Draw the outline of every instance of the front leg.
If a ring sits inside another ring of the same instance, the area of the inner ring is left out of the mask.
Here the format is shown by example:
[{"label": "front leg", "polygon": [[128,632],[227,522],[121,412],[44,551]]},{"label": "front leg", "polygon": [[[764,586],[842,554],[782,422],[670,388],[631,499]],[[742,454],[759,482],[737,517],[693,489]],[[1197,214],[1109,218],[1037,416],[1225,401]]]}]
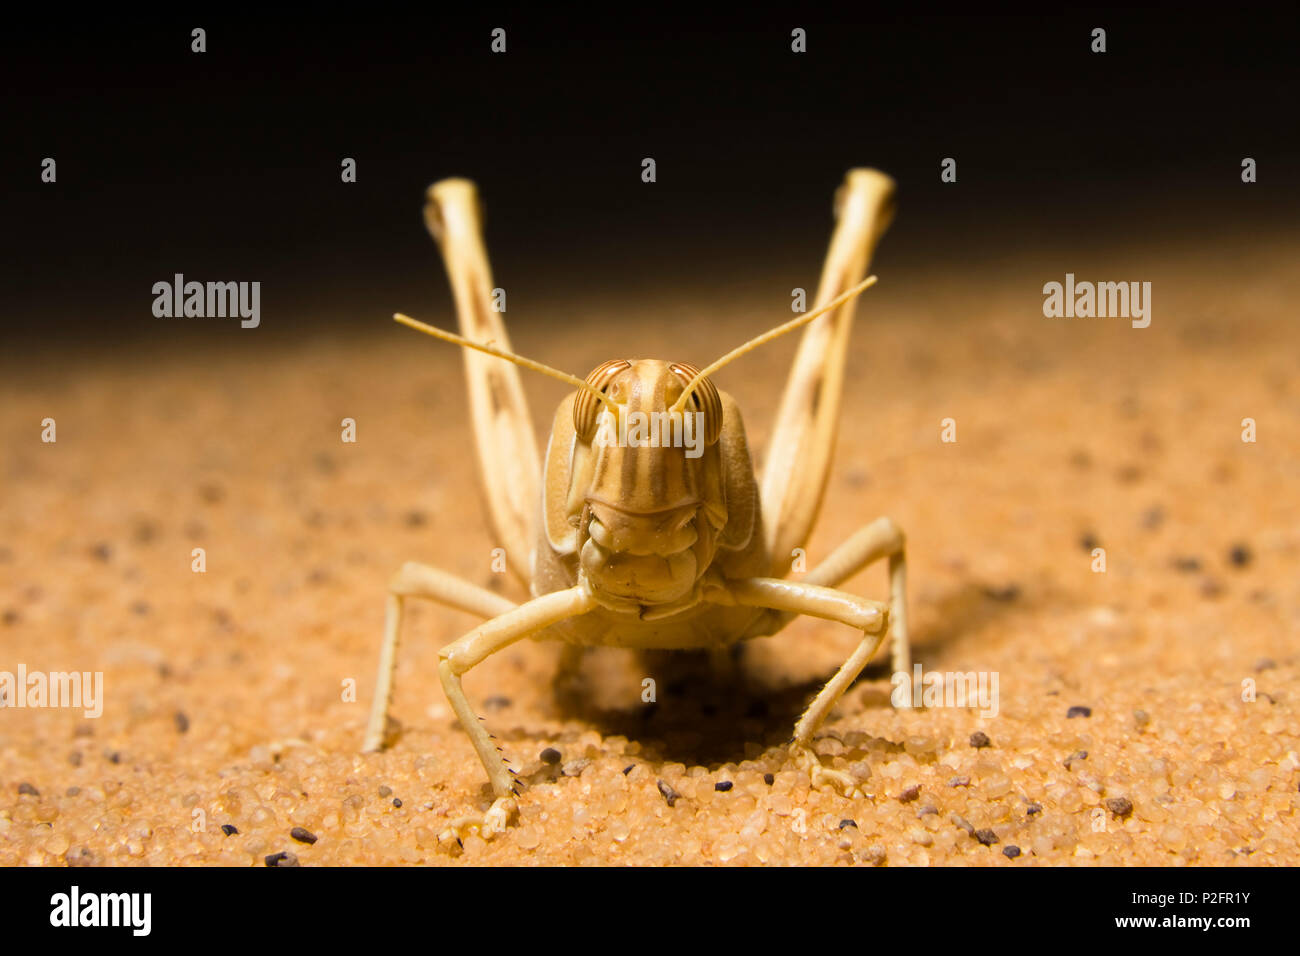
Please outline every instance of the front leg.
[{"label": "front leg", "polygon": [[481,818],[465,818],[452,823],[453,834],[465,826],[480,825],[492,830],[501,830],[517,810],[513,797],[517,793],[513,773],[488,732],[469,704],[461,683],[462,675],[493,654],[560,621],[585,614],[597,605],[587,588],[580,585],[565,590],[543,595],[486,622],[440,650],[439,675],[446,695],[486,770],[496,798],[490,810]]},{"label": "front leg", "polygon": [[814,787],[830,785],[846,796],[862,796],[858,784],[851,776],[824,767],[811,748],[813,736],[833,707],[873,657],[888,633],[889,613],[887,605],[823,586],[772,578],[753,578],[727,582],[727,591],[737,604],[809,615],[846,624],[863,632],[863,638],[852,654],[809,705],[795,727],[790,752],[797,764],[808,771]]}]

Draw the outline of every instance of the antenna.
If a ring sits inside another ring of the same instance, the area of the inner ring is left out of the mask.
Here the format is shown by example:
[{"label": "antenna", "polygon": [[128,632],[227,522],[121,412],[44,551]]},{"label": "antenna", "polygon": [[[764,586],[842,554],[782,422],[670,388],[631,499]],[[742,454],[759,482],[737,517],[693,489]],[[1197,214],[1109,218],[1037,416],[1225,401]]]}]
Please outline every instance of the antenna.
[{"label": "antenna", "polygon": [[768,342],[808,323],[843,304],[878,282],[878,276],[872,275],[819,309],[799,316],[756,337],[729,352],[709,365],[693,378],[672,407],[671,411],[681,412],[697,384],[706,377],[739,357]]},{"label": "antenna", "polygon": [[575,386],[581,390],[589,391],[601,401],[617,416],[618,406],[602,392],[596,389],[584,380],[536,361],[505,350],[498,349],[488,344],[474,342],[463,337],[416,320],[398,312],[393,317],[397,322],[445,341],[500,358]]}]

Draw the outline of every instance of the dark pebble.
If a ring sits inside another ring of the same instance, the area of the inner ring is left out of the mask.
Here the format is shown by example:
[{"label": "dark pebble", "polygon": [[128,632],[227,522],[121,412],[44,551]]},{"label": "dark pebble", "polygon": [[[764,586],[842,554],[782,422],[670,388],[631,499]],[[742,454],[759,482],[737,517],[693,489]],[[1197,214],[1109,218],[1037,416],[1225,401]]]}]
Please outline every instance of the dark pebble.
[{"label": "dark pebble", "polygon": [[1158,528],[1163,524],[1165,516],[1163,509],[1158,506],[1153,506],[1143,513],[1141,521],[1144,527],[1153,530]]},{"label": "dark pebble", "polygon": [[999,842],[997,837],[993,830],[989,829],[979,829],[974,832],[973,836],[983,845],[987,846]]},{"label": "dark pebble", "polygon": [[1270,658],[1262,658],[1255,663],[1255,670],[1258,672],[1276,668],[1276,662]]},{"label": "dark pebble", "polygon": [[1090,707],[1080,705],[1076,705],[1069,708],[1066,715],[1067,719],[1082,717],[1087,718],[1091,717],[1092,711]]},{"label": "dark pebble", "polygon": [[238,828],[231,824],[225,824],[221,826],[222,833],[227,836],[236,835],[239,833]]},{"label": "dark pebble", "polygon": [[143,544],[147,544],[153,541],[158,535],[158,526],[154,523],[147,520],[136,522],[132,535],[134,540],[138,543]]},{"label": "dark pebble", "polygon": [[1180,556],[1173,559],[1173,567],[1180,572],[1188,573],[1192,573],[1200,571],[1202,566],[1200,559],[1194,556]]},{"label": "dark pebble", "polygon": [[218,484],[204,484],[199,486],[198,491],[200,497],[204,502],[212,504],[221,502],[225,496],[224,489]]},{"label": "dark pebble", "polygon": [[118,751],[113,751],[106,754],[108,760],[114,764],[121,764],[122,754]]},{"label": "dark pebble", "polygon": [[406,514],[404,521],[407,527],[418,528],[426,526],[428,522],[427,515],[420,511],[411,511]]},{"label": "dark pebble", "polygon": [[634,769],[635,765],[628,765],[623,769],[622,774],[626,776]]},{"label": "dark pebble", "polygon": [[314,844],[318,840],[317,836],[304,828],[299,826],[291,829],[290,834],[291,838],[299,842],[307,844]]},{"label": "dark pebble", "polygon": [[1008,602],[1016,600],[1020,595],[1020,587],[1014,583],[1000,587],[987,587],[982,588],[982,593],[987,597],[993,600],[1001,602]]},{"label": "dark pebble", "polygon": [[1112,797],[1105,801],[1107,807],[1116,817],[1127,817],[1133,812],[1133,805],[1130,799],[1126,797]]},{"label": "dark pebble", "polygon": [[179,711],[174,714],[174,720],[177,731],[182,734],[187,732],[190,727],[190,723],[189,719],[185,713]]},{"label": "dark pebble", "polygon": [[677,799],[681,796],[673,787],[663,780],[657,780],[657,786],[659,791],[666,801],[669,807],[673,807]]},{"label": "dark pebble", "polygon": [[71,786],[66,789],[65,795],[69,797],[75,797],[79,795],[81,791],[79,786]]},{"label": "dark pebble", "polygon": [[510,698],[499,695],[495,695],[484,700],[484,708],[493,711],[498,711],[510,707],[512,702]]},{"label": "dark pebble", "polygon": [[1224,591],[1224,587],[1220,581],[1212,577],[1205,577],[1200,584],[1199,589],[1202,596],[1208,598],[1216,598],[1222,595]]},{"label": "dark pebble", "polygon": [[1010,859],[1015,859],[1021,855],[1021,851],[1019,847],[1015,845],[1009,845],[1004,847],[1002,851],[1004,855]]},{"label": "dark pebble", "polygon": [[970,736],[969,741],[971,747],[979,749],[991,746],[991,740],[983,731],[977,731]]},{"label": "dark pebble", "polygon": [[1040,803],[1035,802],[1028,805],[1026,812],[1027,816],[1031,816],[1042,813],[1042,807]]},{"label": "dark pebble", "polygon": [[851,819],[843,819],[839,822],[838,829],[842,830],[848,827],[858,829],[858,826],[855,820]]},{"label": "dark pebble", "polygon": [[720,792],[727,792],[733,789],[734,785],[732,781],[720,781],[715,783],[714,790]]},{"label": "dark pebble", "polygon": [[13,608],[8,608],[3,613],[3,623],[7,626],[11,626],[15,624],[20,620],[21,616],[18,610]]},{"label": "dark pebble", "polygon": [[770,786],[774,784],[775,778],[774,774],[769,772],[770,773],[765,773],[763,778],[765,783]]},{"label": "dark pebble", "polygon": [[403,804],[400,798],[393,798],[392,805],[396,808],[401,808]]},{"label": "dark pebble", "polygon": [[1093,533],[1086,533],[1080,537],[1079,542],[1080,546],[1084,551],[1089,552],[1100,546],[1098,538]]},{"label": "dark pebble", "polygon": [[1068,768],[1073,761],[1080,760],[1086,760],[1088,756],[1088,752],[1085,750],[1080,750],[1071,755],[1064,761],[1064,765]]},{"label": "dark pebble", "polygon": [[266,867],[299,867],[300,864],[295,854],[284,851],[264,857]]},{"label": "dark pebble", "polygon": [[131,606],[130,609],[132,613],[138,616],[146,616],[150,613],[151,607],[146,601],[134,601]]},{"label": "dark pebble", "polygon": [[542,762],[551,765],[558,764],[562,758],[560,751],[551,747],[543,749],[539,755]]},{"label": "dark pebble", "polygon": [[393,792],[392,788],[386,785],[381,785],[378,789],[378,795],[382,798],[390,798]]},{"label": "dark pebble", "polygon": [[1229,553],[1229,560],[1232,565],[1239,568],[1245,567],[1250,564],[1253,556],[1251,551],[1245,544],[1239,544],[1232,547]]},{"label": "dark pebble", "polygon": [[21,795],[28,795],[36,797],[40,796],[39,791],[31,784],[27,782],[23,782],[18,785],[17,791]]},{"label": "dark pebble", "polygon": [[970,777],[966,775],[962,775],[952,778],[949,782],[949,786],[954,788],[959,787],[968,787],[970,784]]},{"label": "dark pebble", "polygon": [[109,544],[101,542],[95,545],[91,551],[93,557],[102,562],[108,562],[112,556],[112,549]]},{"label": "dark pebble", "polygon": [[903,803],[908,803],[914,801],[919,797],[921,790],[921,785],[912,785],[901,792],[898,797],[898,800]]}]

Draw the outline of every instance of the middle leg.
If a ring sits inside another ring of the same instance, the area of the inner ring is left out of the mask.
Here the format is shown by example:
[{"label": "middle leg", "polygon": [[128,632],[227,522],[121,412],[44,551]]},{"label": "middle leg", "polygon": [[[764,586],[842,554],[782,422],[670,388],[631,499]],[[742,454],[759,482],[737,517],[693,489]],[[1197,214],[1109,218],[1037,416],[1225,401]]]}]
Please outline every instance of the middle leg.
[{"label": "middle leg", "polygon": [[504,614],[518,606],[514,602],[447,572],[418,562],[407,561],[390,582],[385,619],[385,629],[371,710],[362,747],[363,752],[373,752],[383,749],[385,735],[388,727],[396,659],[406,597],[429,599],[488,619]]},{"label": "middle leg", "polygon": [[[882,558],[889,558],[890,600],[891,667],[893,673],[911,673],[910,644],[906,610],[906,542],[904,533],[891,518],[882,517],[863,527],[837,548],[824,560],[800,579],[803,583],[827,587],[838,587],[858,572]],[[781,617],[779,627],[783,627],[795,615],[787,614]]]}]

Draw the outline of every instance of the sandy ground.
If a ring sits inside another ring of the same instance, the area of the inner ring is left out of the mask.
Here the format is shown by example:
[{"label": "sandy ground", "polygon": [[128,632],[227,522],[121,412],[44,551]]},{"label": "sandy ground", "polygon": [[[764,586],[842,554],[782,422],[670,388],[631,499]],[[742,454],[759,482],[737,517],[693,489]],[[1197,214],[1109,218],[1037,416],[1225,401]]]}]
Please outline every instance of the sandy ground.
[{"label": "sandy ground", "polygon": [[[448,819],[487,805],[484,774],[437,684],[437,648],[474,624],[468,615],[425,605],[411,611],[393,709],[403,733],[385,754],[358,754],[378,651],[385,582],[404,559],[424,560],[519,598],[514,583],[490,570],[492,542],[477,496],[459,358],[452,349],[370,319],[360,333],[257,348],[240,332],[235,350],[149,348],[121,361],[5,359],[0,541],[0,671],[103,671],[105,709],[96,720],[75,709],[0,709],[0,864],[256,864],[285,851],[304,864],[1071,864],[1297,864],[1300,756],[1300,387],[1295,376],[1295,242],[1242,247],[1226,284],[1223,259],[1176,246],[1142,262],[1155,289],[1153,326],[1139,332],[1118,319],[1048,320],[1041,315],[1041,283],[1064,275],[1057,258],[1011,258],[977,276],[936,269],[886,277],[859,311],[840,445],[811,564],[862,523],[887,512],[908,530],[914,654],[925,670],[997,672],[998,715],[967,708],[891,709],[887,667],[873,664],[826,725],[817,747],[828,765],[871,771],[864,800],[813,791],[782,750],[801,707],[854,646],[844,629],[809,620],[747,647],[731,673],[685,655],[653,658],[602,650],[584,664],[582,706],[563,705],[552,690],[556,647],[527,643],[500,654],[465,678],[468,691],[525,780],[519,825],[494,839],[438,844]],[[582,302],[571,322],[555,331],[516,325],[516,348],[579,373],[632,345],[666,358],[703,362],[782,316],[779,281],[745,298],[680,292],[600,326],[613,298]],[[793,342],[759,351],[718,378],[741,402],[759,459]],[[539,439],[563,386],[528,378]],[[380,303],[450,325],[448,302],[426,303]],[[850,586],[883,598],[884,572],[872,568]],[[1134,270],[1099,254],[1096,274],[1118,278]],[[41,444],[39,422],[55,417],[58,443]],[[358,443],[339,441],[343,417],[357,419]],[[658,702],[641,702],[642,677],[657,679]],[[956,419],[957,443],[940,442],[941,419]],[[1258,442],[1240,441],[1245,417],[1257,420]],[[191,571],[192,548],[206,549],[206,573]],[[1093,572],[1092,547],[1106,549],[1106,572]]]}]

